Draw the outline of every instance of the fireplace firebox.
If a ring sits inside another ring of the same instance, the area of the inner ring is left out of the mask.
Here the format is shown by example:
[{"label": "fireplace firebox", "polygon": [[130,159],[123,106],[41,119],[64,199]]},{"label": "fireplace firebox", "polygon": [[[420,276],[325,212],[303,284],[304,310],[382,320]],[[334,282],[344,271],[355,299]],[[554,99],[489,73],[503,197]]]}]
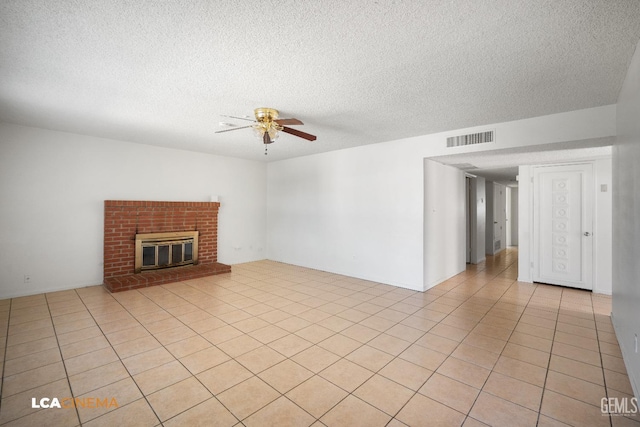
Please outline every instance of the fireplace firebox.
[{"label": "fireplace firebox", "polygon": [[136,234],[135,245],[135,273],[139,273],[146,270],[152,270],[193,264],[197,264],[198,254],[198,231],[188,231],[186,232],[148,233],[140,234]]}]

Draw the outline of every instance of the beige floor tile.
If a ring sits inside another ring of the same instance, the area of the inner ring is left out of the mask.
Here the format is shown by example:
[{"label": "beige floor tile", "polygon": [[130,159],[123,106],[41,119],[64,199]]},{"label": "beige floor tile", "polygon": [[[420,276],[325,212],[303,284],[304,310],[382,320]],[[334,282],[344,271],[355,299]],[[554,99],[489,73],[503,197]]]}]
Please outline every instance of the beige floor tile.
[{"label": "beige floor tile", "polygon": [[77,413],[73,408],[69,410],[40,410],[29,415],[22,417],[3,425],[7,427],[22,427],[45,426],[51,426],[72,427],[79,426],[80,422]]},{"label": "beige floor tile", "polygon": [[255,339],[247,335],[242,335],[217,345],[219,349],[220,349],[232,357],[237,357],[243,354],[262,346],[262,343]]},{"label": "beige floor tile", "polygon": [[107,347],[101,349],[65,360],[64,362],[68,375],[73,375],[120,360],[115,351],[111,347]]},{"label": "beige floor tile", "polygon": [[383,367],[378,373],[383,376],[400,384],[412,390],[417,391],[427,380],[434,372],[402,359],[396,358]]},{"label": "beige floor tile", "polygon": [[603,371],[602,368],[556,355],[552,355],[550,362],[549,369],[558,372],[594,383],[600,385],[604,385]]},{"label": "beige floor tile", "polygon": [[537,350],[531,348],[508,342],[503,351],[502,355],[538,366],[546,369],[549,363],[550,354],[546,352]]},{"label": "beige floor tile", "polygon": [[429,332],[438,336],[460,342],[466,337],[469,332],[465,330],[451,326],[440,323],[433,327]]},{"label": "beige floor tile", "polygon": [[[508,250],[423,293],[315,270],[266,261],[236,265],[233,273],[111,295],[99,286],[0,301],[0,351],[5,352],[0,423],[9,419],[11,425],[78,424],[76,411],[47,411],[29,407],[31,393],[71,395],[70,384],[75,394],[121,393],[119,409],[80,410],[86,425],[114,425],[130,421],[133,416],[140,425],[157,425],[160,421],[145,399],[140,399],[140,390],[159,401],[180,394],[182,402],[165,404],[164,425],[210,423],[212,415],[219,425],[311,424],[317,426],[353,424],[402,426],[426,423],[473,426],[530,423],[533,412],[540,426],[588,425],[605,420],[615,426],[640,425],[630,417],[600,417],[600,399],[605,396],[631,399],[632,390],[610,318],[611,298],[554,286],[517,282],[516,251]],[[193,384],[191,397],[174,388],[185,381]],[[223,395],[240,415],[236,416],[212,395]],[[274,384],[275,390],[255,374]],[[255,401],[251,389],[259,390]]]},{"label": "beige floor tile", "polygon": [[502,355],[494,367],[494,371],[531,384],[539,387],[543,387],[547,371],[543,368],[524,362],[504,356]]},{"label": "beige floor tile", "polygon": [[271,367],[284,360],[284,356],[267,346],[263,346],[242,355],[235,359],[255,374],[259,373]]},{"label": "beige floor tile", "polygon": [[353,394],[368,403],[392,416],[393,416],[405,405],[414,394],[415,392],[397,383],[379,375],[375,375],[368,380],[354,391]]},{"label": "beige floor tile", "polygon": [[599,406],[593,406],[549,390],[545,390],[544,393],[540,413],[554,419],[570,425],[579,426],[610,426],[609,418],[602,416],[601,410]]},{"label": "beige floor tile", "polygon": [[536,426],[538,413],[526,408],[484,392],[481,392],[472,409],[469,415],[474,418],[490,425],[526,426]]},{"label": "beige floor tile", "polygon": [[168,420],[162,424],[166,427],[191,426],[200,426],[213,425],[223,427],[229,427],[237,424],[238,420],[214,397],[213,397],[187,410]]},{"label": "beige floor tile", "polygon": [[244,425],[249,427],[278,426],[307,426],[312,424],[316,419],[288,399],[283,396],[269,404],[243,421]]},{"label": "beige floor tile", "polygon": [[343,357],[350,353],[362,345],[360,342],[340,334],[336,334],[323,341],[318,344],[319,346],[340,356]]},{"label": "beige floor tile", "polygon": [[109,364],[80,373],[69,377],[69,382],[71,386],[74,396],[79,396],[129,377],[129,374],[123,365],[120,361],[116,361]]},{"label": "beige floor tile", "polygon": [[194,336],[184,340],[178,341],[174,343],[167,345],[166,348],[173,356],[177,358],[181,358],[197,352],[211,347],[212,345],[206,340],[200,336]]},{"label": "beige floor tile", "polygon": [[562,423],[562,422],[552,418],[545,415],[540,414],[539,416],[538,423],[538,427],[570,427],[570,425],[568,424]]},{"label": "beige floor tile", "polygon": [[345,390],[351,392],[362,384],[373,375],[373,372],[345,359],[341,359],[318,374],[322,377]]},{"label": "beige floor tile", "polygon": [[253,376],[251,372],[234,360],[229,360],[229,361],[196,375],[196,376],[207,388],[212,393],[216,395],[240,383]]},{"label": "beige floor tile", "polygon": [[462,343],[482,349],[488,351],[492,352],[501,353],[507,342],[506,341],[491,337],[472,331],[462,342]]},{"label": "beige floor tile", "polygon": [[480,390],[437,373],[434,373],[420,389],[419,393],[450,407],[464,414],[468,413],[479,394]]},{"label": "beige floor tile", "polygon": [[435,371],[448,356],[433,350],[414,344],[409,347],[401,353],[398,357],[430,370]]},{"label": "beige floor tile", "polygon": [[592,405],[599,406],[602,398],[607,396],[606,395],[604,386],[599,385],[557,372],[553,371],[548,371],[547,378],[544,388]]},{"label": "beige floor tile", "polygon": [[2,403],[0,406],[0,425],[37,412],[42,410],[32,408],[31,399],[34,397],[53,397],[57,396],[66,397],[71,397],[71,392],[69,388],[69,383],[65,378],[42,386],[7,397],[2,399]]},{"label": "beige floor tile", "polygon": [[2,398],[3,398],[53,382],[58,380],[67,378],[67,374],[62,362],[58,362],[41,367],[10,376],[5,376],[2,382]]},{"label": "beige floor tile", "polygon": [[175,359],[163,346],[143,353],[140,353],[122,360],[122,362],[130,373],[131,375],[135,375],[146,370],[162,365],[175,360]]},{"label": "beige floor tile", "polygon": [[138,386],[144,395],[148,395],[166,387],[190,377],[191,373],[178,361],[173,361],[168,363],[145,371],[133,377]]},{"label": "beige floor tile", "polygon": [[348,393],[330,382],[318,376],[313,376],[287,393],[286,396],[302,408],[318,419],[348,395]]},{"label": "beige floor tile", "polygon": [[218,348],[214,347],[209,347],[179,359],[182,364],[194,375],[220,364],[230,359],[230,357]]},{"label": "beige floor tile", "polygon": [[275,325],[291,333],[297,332],[298,330],[302,329],[311,325],[312,323],[304,319],[293,316],[289,317],[274,324]]},{"label": "beige floor tile", "polygon": [[313,373],[300,365],[288,359],[265,370],[258,375],[262,380],[281,393],[285,393],[311,377]]},{"label": "beige floor tile", "polygon": [[397,356],[408,348],[412,344],[409,342],[396,337],[383,333],[374,338],[366,344],[368,345],[395,356]]},{"label": "beige floor tile", "polygon": [[45,350],[30,354],[21,357],[6,361],[4,365],[4,375],[7,376],[15,375],[26,371],[48,365],[62,360],[59,348],[53,348],[51,349]]},{"label": "beige floor tile", "polygon": [[487,369],[492,369],[499,358],[499,353],[492,352],[481,348],[468,345],[462,342],[451,355],[457,358],[483,367]]},{"label": "beige floor tile", "polygon": [[[340,332],[353,325],[354,325],[354,322],[342,318],[335,315],[328,318],[321,320],[318,324],[331,330],[335,332]],[[342,306],[342,310],[337,311],[336,314],[341,312],[346,308]],[[336,306],[341,307],[337,303]]]},{"label": "beige floor tile", "polygon": [[132,420],[135,420],[135,424],[141,427],[147,426],[150,427],[157,426],[159,421],[155,414],[145,399],[139,399],[126,405],[119,405],[118,409],[113,410],[108,413],[83,424],[83,426],[90,427],[100,427],[123,426],[132,423]]},{"label": "beige floor tile", "polygon": [[364,345],[345,356],[345,358],[375,373],[395,358],[391,355],[368,345]]},{"label": "beige floor tile", "polygon": [[428,348],[429,348],[444,354],[449,355],[452,353],[459,344],[459,342],[455,340],[452,340],[429,332],[415,342],[415,344]]},{"label": "beige floor tile", "polygon": [[606,369],[617,372],[622,374],[627,375],[626,367],[623,359],[618,357],[612,356],[605,354],[601,355],[603,367]]},{"label": "beige floor tile", "polygon": [[165,421],[186,410],[212,397],[212,394],[199,382],[195,378],[191,377],[147,396],[147,400],[161,421]]},{"label": "beige floor tile", "polygon": [[472,418],[471,417],[467,417],[462,425],[462,427],[488,427],[488,425]]},{"label": "beige floor tile", "polygon": [[212,330],[202,334],[202,336],[214,345],[218,345],[224,342],[226,342],[244,335],[244,333],[230,325],[226,325]]},{"label": "beige floor tile", "polygon": [[[253,377],[231,388],[216,396],[220,401],[233,415],[242,420],[278,398],[281,394],[257,377]],[[246,396],[253,396],[247,400]]]},{"label": "beige floor tile", "polygon": [[159,348],[161,345],[155,338],[151,336],[147,336],[147,337],[136,339],[135,340],[112,346],[121,359],[125,359],[145,352]]},{"label": "beige floor tile", "polygon": [[294,334],[312,343],[316,344],[321,341],[322,341],[335,334],[335,332],[327,328],[321,326],[314,324],[299,330]]},{"label": "beige floor tile", "polygon": [[6,347],[5,361],[11,360],[46,350],[54,349],[58,347],[58,344],[55,336],[53,336],[44,338],[19,344]]},{"label": "beige floor tile", "polygon": [[392,417],[352,395],[348,396],[321,418],[321,422],[328,427],[341,426],[360,427],[367,427],[386,426]]},{"label": "beige floor tile", "polygon": [[84,340],[98,336],[103,336],[102,330],[98,327],[90,327],[81,330],[57,335],[59,345],[63,346],[69,344]]},{"label": "beige floor tile", "polygon": [[445,360],[436,372],[479,389],[483,386],[490,373],[489,370],[477,365],[452,357]]},{"label": "beige floor tile", "polygon": [[365,343],[380,335],[380,332],[376,330],[362,325],[357,323],[340,332],[341,334],[364,344]]},{"label": "beige floor tile", "polygon": [[[542,388],[520,380],[496,372],[492,372],[489,377],[482,390],[493,395],[525,407],[537,412],[540,406],[543,390]],[[547,378],[547,388],[549,383]]]},{"label": "beige floor tile", "polygon": [[264,344],[267,344],[290,334],[285,330],[274,325],[269,325],[262,328],[252,331],[248,335]]},{"label": "beige floor tile", "polygon": [[383,332],[387,330],[393,326],[398,322],[393,320],[382,317],[378,315],[373,315],[359,322],[362,325],[378,331]]},{"label": "beige floor tile", "polygon": [[416,394],[398,414],[396,418],[407,425],[412,426],[432,426],[436,425],[447,426],[461,426],[465,419],[465,415],[451,408],[426,397],[420,394]]},{"label": "beige floor tile", "polygon": [[424,332],[427,332],[437,324],[436,322],[417,316],[412,315],[402,320],[400,324],[412,327],[412,328],[420,330]]},{"label": "beige floor tile", "polygon": [[604,369],[604,374],[607,388],[616,390],[625,393],[630,394],[634,394],[630,382],[628,375],[620,373],[606,369]]},{"label": "beige floor tile", "polygon": [[298,353],[291,358],[292,360],[313,372],[317,373],[336,362],[341,357],[319,346],[312,346]]},{"label": "beige floor tile", "polygon": [[552,341],[544,338],[537,337],[532,335],[526,334],[520,332],[514,331],[510,337],[508,342],[514,343],[519,345],[548,353],[551,352],[552,345]]},{"label": "beige floor tile", "polygon": [[182,340],[196,335],[196,333],[185,325],[153,334],[158,341],[165,346]]},{"label": "beige floor tile", "polygon": [[95,351],[110,347],[109,341],[103,336],[98,336],[85,340],[76,342],[65,346],[61,346],[60,349],[63,359],[68,359]]},{"label": "beige floor tile", "polygon": [[[141,398],[142,396],[134,381],[129,377],[92,391],[84,395],[78,396],[81,402],[86,402],[85,405],[76,405],[80,420],[83,423],[101,416],[118,408]],[[95,403],[92,403],[92,399],[95,399]],[[97,402],[103,401],[102,405]]]}]

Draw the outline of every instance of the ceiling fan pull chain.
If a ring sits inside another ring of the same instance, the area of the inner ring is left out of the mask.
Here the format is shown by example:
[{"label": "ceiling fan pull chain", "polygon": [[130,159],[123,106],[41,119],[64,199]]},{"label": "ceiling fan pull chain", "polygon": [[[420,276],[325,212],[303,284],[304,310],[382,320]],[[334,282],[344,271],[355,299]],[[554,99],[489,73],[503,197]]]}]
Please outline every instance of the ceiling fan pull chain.
[{"label": "ceiling fan pull chain", "polygon": [[265,144],[265,157],[267,154],[267,150],[268,146],[269,145]]}]

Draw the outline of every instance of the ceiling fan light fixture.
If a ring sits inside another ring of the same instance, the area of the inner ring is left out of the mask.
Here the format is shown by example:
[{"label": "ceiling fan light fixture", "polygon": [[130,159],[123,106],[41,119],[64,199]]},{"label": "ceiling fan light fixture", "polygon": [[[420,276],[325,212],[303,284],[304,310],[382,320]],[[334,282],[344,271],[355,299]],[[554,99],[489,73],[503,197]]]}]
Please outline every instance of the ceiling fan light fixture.
[{"label": "ceiling fan light fixture", "polygon": [[270,140],[272,141],[278,138],[279,132],[284,128],[274,121],[278,119],[280,113],[276,110],[271,108],[256,108],[254,112],[257,123],[253,126],[255,135],[259,138],[264,141],[264,136],[266,132],[269,136]]}]

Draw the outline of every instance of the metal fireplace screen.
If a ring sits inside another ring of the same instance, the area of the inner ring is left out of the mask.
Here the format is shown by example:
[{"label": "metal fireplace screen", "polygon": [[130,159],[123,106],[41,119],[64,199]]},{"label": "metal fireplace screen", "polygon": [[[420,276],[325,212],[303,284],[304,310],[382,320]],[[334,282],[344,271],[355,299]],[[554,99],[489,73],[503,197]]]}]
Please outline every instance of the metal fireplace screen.
[{"label": "metal fireplace screen", "polygon": [[171,267],[181,266],[191,264],[197,264],[198,254],[198,231],[189,231],[187,232],[174,232],[158,233],[136,234],[135,247],[135,272],[139,273],[146,270],[152,270]]}]

